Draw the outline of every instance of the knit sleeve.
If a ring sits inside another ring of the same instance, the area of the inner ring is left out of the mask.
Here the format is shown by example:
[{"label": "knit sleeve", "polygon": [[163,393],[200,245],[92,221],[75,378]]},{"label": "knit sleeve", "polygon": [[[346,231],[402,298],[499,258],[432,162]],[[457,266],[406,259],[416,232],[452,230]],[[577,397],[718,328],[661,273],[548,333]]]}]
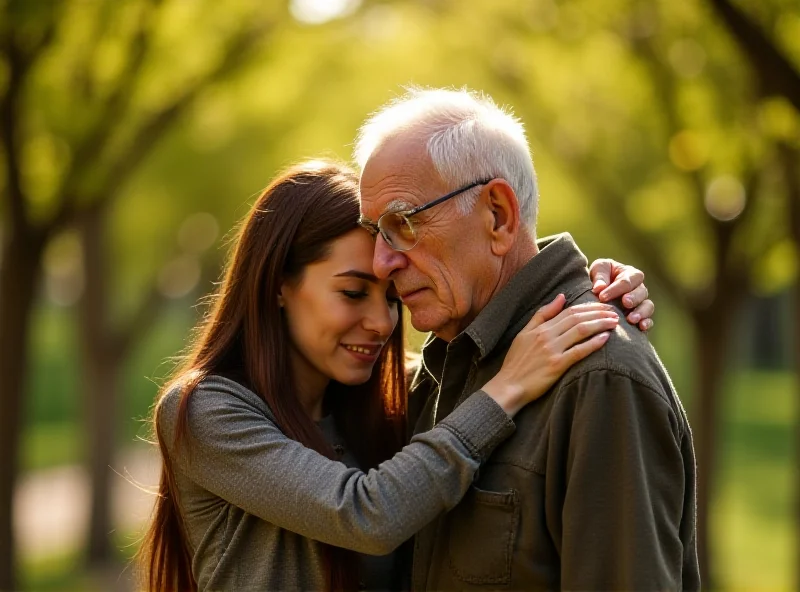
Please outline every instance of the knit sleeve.
[{"label": "knit sleeve", "polygon": [[205,382],[191,394],[188,405],[190,434],[176,449],[174,436],[179,398],[177,391],[167,394],[159,406],[158,422],[173,468],[216,496],[275,525],[319,541],[365,553],[380,555],[390,552],[442,512],[454,507],[466,492],[481,461],[514,430],[514,424],[490,397],[479,390],[434,429],[418,435],[392,458],[366,473],[329,459],[285,436],[265,411],[263,402],[253,393],[228,381]]}]

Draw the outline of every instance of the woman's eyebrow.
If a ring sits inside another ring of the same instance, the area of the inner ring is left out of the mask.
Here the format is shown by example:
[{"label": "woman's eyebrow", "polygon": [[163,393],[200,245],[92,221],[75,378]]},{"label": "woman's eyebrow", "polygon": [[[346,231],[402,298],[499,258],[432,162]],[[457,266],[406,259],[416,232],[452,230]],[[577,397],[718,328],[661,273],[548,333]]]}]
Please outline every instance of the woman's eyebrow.
[{"label": "woman's eyebrow", "polygon": [[374,283],[378,283],[379,281],[377,277],[372,274],[357,270],[349,270],[344,272],[337,274],[333,277],[352,277],[365,280]]}]

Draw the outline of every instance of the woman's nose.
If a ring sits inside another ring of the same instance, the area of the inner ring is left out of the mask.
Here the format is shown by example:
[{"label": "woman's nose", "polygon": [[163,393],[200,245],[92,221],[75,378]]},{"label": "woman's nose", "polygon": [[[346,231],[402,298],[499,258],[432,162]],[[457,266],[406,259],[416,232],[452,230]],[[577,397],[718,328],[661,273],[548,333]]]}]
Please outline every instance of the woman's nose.
[{"label": "woman's nose", "polygon": [[383,298],[376,298],[374,304],[371,305],[370,310],[364,321],[364,328],[377,334],[383,340],[387,339],[394,329],[396,323],[396,319],[388,302]]}]

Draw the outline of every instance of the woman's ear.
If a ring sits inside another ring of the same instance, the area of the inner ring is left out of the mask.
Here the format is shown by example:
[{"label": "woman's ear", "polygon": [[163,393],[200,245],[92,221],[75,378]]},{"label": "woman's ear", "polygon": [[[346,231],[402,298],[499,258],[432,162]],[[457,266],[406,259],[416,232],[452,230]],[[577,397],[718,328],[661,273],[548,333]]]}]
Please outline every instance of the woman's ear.
[{"label": "woman's ear", "polygon": [[278,292],[277,298],[278,304],[280,308],[284,308],[285,304],[286,297],[285,293],[287,289],[287,285],[286,281],[282,281],[280,287],[279,294]]}]

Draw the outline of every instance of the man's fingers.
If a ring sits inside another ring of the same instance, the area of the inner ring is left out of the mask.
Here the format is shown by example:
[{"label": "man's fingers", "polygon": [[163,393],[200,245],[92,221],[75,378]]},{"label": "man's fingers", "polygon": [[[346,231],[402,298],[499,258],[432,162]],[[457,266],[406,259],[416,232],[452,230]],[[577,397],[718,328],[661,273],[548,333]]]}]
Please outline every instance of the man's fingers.
[{"label": "man's fingers", "polygon": [[590,279],[593,283],[592,293],[597,294],[605,288],[607,287],[610,282],[611,274],[614,262],[609,259],[598,259],[591,264],[589,272],[590,274]]}]

